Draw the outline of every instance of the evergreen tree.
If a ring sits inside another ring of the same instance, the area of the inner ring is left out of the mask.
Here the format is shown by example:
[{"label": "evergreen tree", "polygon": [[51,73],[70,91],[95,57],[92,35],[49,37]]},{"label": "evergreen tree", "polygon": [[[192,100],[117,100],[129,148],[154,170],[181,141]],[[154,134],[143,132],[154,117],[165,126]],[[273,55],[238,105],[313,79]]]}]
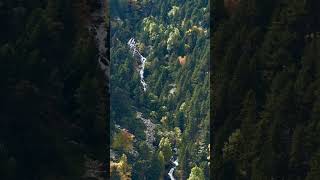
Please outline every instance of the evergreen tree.
[{"label": "evergreen tree", "polygon": [[205,178],[203,172],[203,170],[199,167],[196,166],[192,168],[191,171],[190,175],[189,176],[188,180],[204,180]]}]

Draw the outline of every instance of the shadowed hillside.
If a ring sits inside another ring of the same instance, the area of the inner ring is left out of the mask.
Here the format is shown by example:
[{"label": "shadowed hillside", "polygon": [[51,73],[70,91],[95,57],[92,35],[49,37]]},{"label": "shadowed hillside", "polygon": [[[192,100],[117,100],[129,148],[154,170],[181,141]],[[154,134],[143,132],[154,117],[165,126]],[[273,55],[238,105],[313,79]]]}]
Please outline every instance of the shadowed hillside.
[{"label": "shadowed hillside", "polygon": [[231,14],[229,6],[223,6],[223,1],[218,1],[215,17],[217,22],[213,37],[213,63],[214,67],[212,80],[213,94],[212,98],[213,104],[212,122],[213,130],[212,136],[213,140],[212,174],[216,180],[268,180],[272,179],[291,180],[315,180],[320,178],[319,174],[320,170],[319,159],[320,148],[319,135],[319,99],[320,17],[319,13],[320,3],[316,0],[241,0],[237,8]]}]

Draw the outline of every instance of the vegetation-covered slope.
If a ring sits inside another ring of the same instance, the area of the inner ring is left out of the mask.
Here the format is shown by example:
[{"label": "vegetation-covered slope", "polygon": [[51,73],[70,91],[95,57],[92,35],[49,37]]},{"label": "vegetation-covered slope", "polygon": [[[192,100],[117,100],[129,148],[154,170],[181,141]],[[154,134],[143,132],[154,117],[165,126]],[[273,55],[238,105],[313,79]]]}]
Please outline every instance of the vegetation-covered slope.
[{"label": "vegetation-covered slope", "polygon": [[102,161],[106,156],[105,150],[107,141],[106,122],[106,95],[104,74],[100,71],[97,60],[97,51],[93,37],[88,31],[90,11],[95,8],[95,1],[77,0],[38,0],[20,1],[11,0],[0,2],[1,31],[0,36],[0,113],[0,179],[49,179],[73,179],[77,180],[82,179],[86,171],[85,156]]},{"label": "vegetation-covered slope", "polygon": [[[168,179],[168,172],[174,165],[173,161],[177,159],[178,165],[174,171],[173,176],[178,179],[197,179],[209,179],[208,157],[209,131],[209,11],[208,1],[187,1],[181,0],[159,1],[146,1],[133,1],[111,4],[111,23],[111,139],[112,157],[111,176],[115,179],[119,177],[137,179]],[[140,75],[136,69],[140,66],[139,59],[133,56],[127,43],[130,38],[134,38],[138,49],[146,59],[144,75],[148,87],[144,92],[140,81]],[[155,134],[156,138],[152,145],[148,144],[144,130],[147,128],[141,118],[137,117],[137,112],[141,112],[143,117],[151,120],[156,125]]]},{"label": "vegetation-covered slope", "polygon": [[239,179],[268,180],[272,179],[311,180],[320,179],[319,154],[320,150],[319,133],[319,87],[320,17],[319,13],[320,5],[318,0],[242,0],[231,8],[225,9],[223,4],[229,1],[217,1],[216,15],[217,24],[213,38],[213,60],[214,65],[213,76],[213,119],[212,124],[214,128],[212,135],[213,139],[212,175],[217,179]]}]

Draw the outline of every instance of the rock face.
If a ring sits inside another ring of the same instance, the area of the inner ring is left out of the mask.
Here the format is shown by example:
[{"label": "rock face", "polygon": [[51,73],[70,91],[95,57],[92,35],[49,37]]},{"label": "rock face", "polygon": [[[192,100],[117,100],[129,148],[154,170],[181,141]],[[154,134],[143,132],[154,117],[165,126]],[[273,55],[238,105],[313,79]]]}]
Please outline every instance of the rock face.
[{"label": "rock face", "polygon": [[240,0],[224,0],[224,5],[229,15],[232,15],[234,13],[238,6],[240,2]]},{"label": "rock face", "polygon": [[[107,36],[108,34],[106,21],[107,9],[107,0],[96,0],[97,2],[97,6],[94,12],[92,12],[91,16],[91,20],[89,26],[89,30],[95,38],[97,47],[99,52],[98,57],[98,62],[101,68],[104,72],[106,77],[106,80],[109,81],[109,73],[110,71],[109,66],[109,62],[110,62],[107,58]],[[83,177],[86,179],[90,179],[103,180],[107,178],[106,176],[106,172],[104,163],[99,160],[94,159],[90,158],[87,156],[85,156],[85,171]],[[107,83],[108,88],[106,89],[109,89],[109,83]]]},{"label": "rock face", "polygon": [[156,125],[153,123],[152,123],[150,119],[147,119],[143,117],[141,112],[137,112],[137,118],[142,120],[145,126],[146,126],[146,130],[144,131],[146,135],[146,141],[149,147],[153,150],[154,150],[153,142],[155,141],[155,129]]},{"label": "rock face", "polygon": [[107,27],[107,23],[106,19],[107,15],[107,1],[105,0],[98,0],[98,4],[97,8],[91,15],[91,23],[89,27],[89,30],[93,33],[94,33],[95,38],[97,47],[99,51],[98,60],[99,63],[102,70],[105,71],[106,78],[107,80],[109,79],[110,65],[110,61],[107,57],[107,38],[108,34]]}]

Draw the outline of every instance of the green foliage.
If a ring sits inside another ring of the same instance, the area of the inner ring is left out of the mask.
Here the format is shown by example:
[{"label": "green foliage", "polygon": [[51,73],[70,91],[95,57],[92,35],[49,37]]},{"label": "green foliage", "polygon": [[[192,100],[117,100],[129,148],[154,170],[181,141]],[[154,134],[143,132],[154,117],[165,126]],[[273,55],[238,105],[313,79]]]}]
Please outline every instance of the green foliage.
[{"label": "green foliage", "polygon": [[[319,70],[317,60],[319,56],[319,23],[315,19],[319,20],[319,16],[311,6],[319,6],[319,2],[298,0],[292,1],[282,0],[278,1],[255,0],[240,1],[235,9],[223,8],[223,1],[217,1],[217,8],[215,9],[218,14],[216,28],[213,34],[213,64],[214,70],[211,85],[213,89],[212,100],[213,104],[212,125],[214,129],[214,157],[212,157],[212,173],[215,179],[252,179],[256,180],[285,179],[301,180],[306,179],[316,179],[316,159],[319,146],[319,136],[317,124],[319,120],[318,115],[318,91],[319,83],[318,74]],[[229,14],[225,14],[226,9]]]},{"label": "green foliage", "polygon": [[168,164],[170,162],[170,158],[171,158],[173,152],[172,151],[171,142],[170,144],[169,138],[162,138],[160,141],[159,145],[159,149],[162,153],[163,154],[165,163]]},{"label": "green foliage", "polygon": [[224,159],[234,159],[238,158],[240,154],[239,153],[241,137],[241,134],[239,129],[238,129],[233,133],[232,133],[228,140],[227,144],[226,142],[223,148],[223,155]]},{"label": "green foliage", "polygon": [[165,161],[164,156],[162,151],[160,151],[158,157],[161,169],[160,171],[162,175],[163,174],[165,169]]},{"label": "green foliage", "polygon": [[[143,131],[144,127],[138,124],[141,120],[133,121],[135,112],[142,112],[145,118],[149,118],[153,123],[157,124],[156,132],[155,149],[147,155],[139,146],[140,142],[146,140],[136,136],[137,143],[133,143],[133,151],[137,151],[140,155],[129,158],[133,166],[133,178],[160,179],[165,178],[172,164],[169,160],[178,158],[179,164],[174,175],[178,179],[186,179],[190,173],[193,166],[198,163],[203,169],[204,177],[209,177],[209,171],[207,159],[207,152],[203,152],[209,143],[209,103],[209,54],[210,50],[209,31],[209,14],[208,1],[173,1],[133,1],[127,4],[127,10],[123,9],[119,19],[116,17],[110,20],[113,25],[111,29],[111,80],[111,120],[122,127],[127,129],[135,135],[138,130]],[[139,51],[147,59],[144,74],[146,83],[148,84],[147,91],[143,92],[140,81],[140,77],[136,69],[140,64],[138,59],[132,56],[127,44],[128,40],[133,37],[136,41]],[[151,173],[147,173],[141,166],[145,165]],[[160,166],[155,164],[160,159]],[[182,57],[185,62],[179,62]],[[111,134],[116,135],[114,129]],[[157,168],[158,172],[151,168]]]},{"label": "green foliage", "polygon": [[168,16],[171,17],[173,17],[177,15],[180,10],[181,9],[177,6],[172,6],[172,9],[168,12]]},{"label": "green foliage", "polygon": [[0,79],[1,83],[0,92],[1,102],[0,119],[0,164],[1,168],[0,179],[81,179],[86,170],[84,156],[89,154],[93,158],[102,161],[106,156],[105,151],[107,139],[106,125],[106,91],[104,74],[98,69],[97,56],[97,51],[94,40],[87,27],[89,12],[92,7],[91,1],[51,0],[45,1],[31,0],[29,1],[2,1],[0,6],[0,17],[2,25],[2,31],[0,35]]},{"label": "green foliage", "polygon": [[132,145],[133,137],[130,133],[121,130],[121,132],[120,132],[115,135],[114,134],[114,138],[112,142],[111,148],[118,150],[124,150],[122,151],[128,152],[133,149]]},{"label": "green foliage", "polygon": [[306,178],[306,180],[314,180],[319,178],[320,176],[320,165],[319,152],[317,152],[311,160],[310,163],[310,170]]},{"label": "green foliage", "polygon": [[151,161],[151,164],[150,169],[149,169],[146,177],[149,179],[160,179],[164,169],[164,167],[161,161],[161,160],[157,154],[154,154],[154,156]]},{"label": "green foliage", "polygon": [[111,162],[110,164],[111,176],[112,178],[117,179],[127,180],[131,179],[131,174],[132,168],[130,164],[128,162],[127,156],[124,154],[123,153],[118,163]]},{"label": "green foliage", "polygon": [[199,167],[196,166],[192,168],[191,171],[190,175],[189,176],[188,180],[205,180],[204,174],[202,169]]}]

